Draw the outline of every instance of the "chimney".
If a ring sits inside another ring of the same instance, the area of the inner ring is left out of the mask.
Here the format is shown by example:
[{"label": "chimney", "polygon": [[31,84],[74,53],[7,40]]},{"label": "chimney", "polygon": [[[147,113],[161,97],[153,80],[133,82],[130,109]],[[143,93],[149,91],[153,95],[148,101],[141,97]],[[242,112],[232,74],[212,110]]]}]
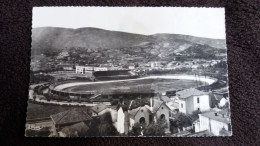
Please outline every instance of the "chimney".
[{"label": "chimney", "polygon": [[153,100],[151,96],[150,101],[150,108],[151,112],[153,112],[152,108],[153,110],[153,101],[151,100]]},{"label": "chimney", "polygon": [[215,112],[215,116],[218,116],[217,112],[216,114]]}]

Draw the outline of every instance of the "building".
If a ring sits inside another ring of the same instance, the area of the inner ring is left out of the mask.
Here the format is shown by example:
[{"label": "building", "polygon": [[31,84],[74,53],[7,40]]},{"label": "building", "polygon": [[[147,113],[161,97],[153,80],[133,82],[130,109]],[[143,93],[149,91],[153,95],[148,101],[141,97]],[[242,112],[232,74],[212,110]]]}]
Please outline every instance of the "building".
[{"label": "building", "polygon": [[102,71],[108,71],[108,68],[106,67],[102,67],[88,66],[76,66],[76,73],[82,74],[86,74],[87,72]]},{"label": "building", "polygon": [[133,109],[128,112],[129,113],[130,123],[129,129],[131,130],[135,123],[145,124],[145,126],[147,126],[153,121],[153,117],[150,108],[149,110],[149,106],[140,106],[140,107]]},{"label": "building", "polygon": [[160,119],[161,120],[165,120],[167,122],[168,128],[164,130],[167,132],[171,131],[170,130],[170,127],[169,120],[171,113],[171,109],[167,106],[165,102],[158,100],[153,100],[152,103],[153,101],[152,105],[152,109],[151,107],[152,111],[151,111],[152,113],[154,118],[154,122],[156,122]]},{"label": "building", "polygon": [[164,120],[167,122],[168,128],[164,130],[167,132],[168,132],[170,127],[169,124],[169,120],[171,111],[169,107],[167,106],[165,102],[158,100],[152,100],[151,98],[151,103],[149,104],[153,106],[150,106],[146,105],[137,107],[137,108],[130,110],[129,111],[130,125],[129,129],[131,130],[132,128],[135,123],[145,124],[145,126],[147,126],[155,122],[156,123],[159,119]]},{"label": "building", "polygon": [[209,111],[210,109],[211,100],[209,94],[205,92],[198,90],[194,88],[190,88],[192,89],[187,89],[177,92],[176,94],[179,99],[179,111],[185,114],[193,114],[193,112],[197,112],[198,111],[202,112]]},{"label": "building", "polygon": [[220,135],[230,136],[231,134],[231,121],[228,112],[224,110],[220,111],[212,111],[214,110],[200,114],[199,115],[199,120],[193,123],[193,127],[195,128],[195,132],[199,132],[207,130],[216,136],[222,136]]},{"label": "building", "polygon": [[108,106],[102,103],[100,103],[98,104],[90,109],[92,109],[92,116],[98,116],[102,115],[107,112],[110,112],[112,119],[113,123],[117,122],[117,118],[118,110],[117,106]]},{"label": "building", "polygon": [[52,127],[52,131],[54,136],[60,136],[59,133],[62,129],[66,127],[71,126],[78,123],[83,122],[87,123],[88,122],[92,119],[85,111],[79,111],[75,109],[71,109],[73,110],[70,110],[58,113],[50,116],[51,119],[53,123]]},{"label": "building", "polygon": [[76,66],[76,73],[81,74],[86,74],[88,72],[93,72],[94,71],[94,67],[88,66]]}]

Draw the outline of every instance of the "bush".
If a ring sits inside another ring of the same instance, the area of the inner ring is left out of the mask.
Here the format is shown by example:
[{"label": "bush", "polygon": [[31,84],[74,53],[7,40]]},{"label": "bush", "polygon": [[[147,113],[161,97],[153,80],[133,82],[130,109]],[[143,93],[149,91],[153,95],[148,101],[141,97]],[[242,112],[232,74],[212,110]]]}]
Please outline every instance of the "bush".
[{"label": "bush", "polygon": [[168,125],[165,119],[160,119],[155,123],[154,123],[150,126],[144,130],[144,135],[147,136],[164,136],[165,134],[165,129],[168,128]]}]

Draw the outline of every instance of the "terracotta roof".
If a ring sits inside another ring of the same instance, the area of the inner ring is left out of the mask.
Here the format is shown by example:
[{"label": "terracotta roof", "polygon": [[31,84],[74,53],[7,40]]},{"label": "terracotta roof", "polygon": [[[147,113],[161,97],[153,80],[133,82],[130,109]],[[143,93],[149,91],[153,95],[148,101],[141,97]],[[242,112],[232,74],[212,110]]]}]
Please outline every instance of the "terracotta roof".
[{"label": "terracotta roof", "polygon": [[168,109],[170,110],[169,106],[167,106],[165,102],[158,100],[153,100],[153,109],[152,107],[153,113],[157,112],[157,110],[162,106],[160,105],[165,104]]},{"label": "terracotta roof", "polygon": [[93,112],[98,113],[106,109],[107,108],[109,107],[105,105],[106,104],[100,103],[95,106],[91,108]]},{"label": "terracotta roof", "polygon": [[[133,109],[128,112],[130,114],[128,115],[134,117],[142,107],[140,106],[140,107]],[[148,108],[145,106],[143,106],[143,107],[148,109],[149,113],[150,112],[149,108]]]},{"label": "terracotta roof", "polygon": [[140,109],[142,107],[138,107],[138,108],[133,109],[128,112],[130,115],[135,116]]},{"label": "terracotta roof", "polygon": [[213,97],[218,101],[219,101],[224,97],[222,95],[212,94]]},{"label": "terracotta roof", "polygon": [[[199,115],[206,117],[207,117],[213,120],[228,124],[229,122],[230,124],[230,117],[225,114],[227,112],[223,111],[218,112],[216,111],[208,111],[210,112],[206,112]],[[217,113],[217,116],[214,114]],[[224,114],[224,118],[223,115],[222,114]]]},{"label": "terracotta roof", "polygon": [[89,120],[92,118],[84,111],[77,111],[74,107],[74,109],[58,113],[50,116],[53,121],[54,121],[56,125],[59,124],[64,124],[80,122]]},{"label": "terracotta roof", "polygon": [[207,95],[208,93],[198,90],[194,88],[189,88],[191,89],[186,89],[178,92],[175,94],[179,95],[179,98],[187,98],[192,96],[193,95]]},{"label": "terracotta roof", "polygon": [[163,101],[155,100],[153,100],[153,107],[152,108],[153,112],[155,112],[160,108],[163,103]]}]

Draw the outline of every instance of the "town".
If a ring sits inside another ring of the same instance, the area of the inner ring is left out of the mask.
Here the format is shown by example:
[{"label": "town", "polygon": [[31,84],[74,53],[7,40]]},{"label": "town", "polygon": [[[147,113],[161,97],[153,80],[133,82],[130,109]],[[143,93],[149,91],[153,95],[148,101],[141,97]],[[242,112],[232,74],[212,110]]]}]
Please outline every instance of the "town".
[{"label": "town", "polygon": [[180,50],[175,50],[173,54],[165,54],[161,52],[158,59],[158,54],[148,53],[150,44],[133,48],[100,49],[72,48],[57,51],[47,50],[41,54],[32,57],[28,109],[26,127],[26,136],[72,137],[99,136],[161,136],[184,137],[223,136],[232,136],[231,127],[228,91],[226,49],[217,49],[213,51],[202,52],[203,46],[197,46],[191,49],[183,48]]}]

